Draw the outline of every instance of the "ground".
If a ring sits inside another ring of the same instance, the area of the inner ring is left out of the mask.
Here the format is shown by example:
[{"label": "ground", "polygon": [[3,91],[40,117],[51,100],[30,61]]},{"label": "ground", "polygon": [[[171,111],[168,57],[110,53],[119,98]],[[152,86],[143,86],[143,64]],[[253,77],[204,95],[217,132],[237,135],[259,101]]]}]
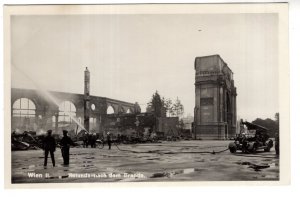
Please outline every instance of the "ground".
[{"label": "ground", "polygon": [[[258,152],[255,154],[230,153],[227,149],[229,141],[178,141],[176,142],[168,142],[144,144],[112,146],[110,151],[106,145],[103,149],[82,148],[76,147],[70,149],[70,166],[63,166],[62,156],[59,148],[55,153],[56,167],[52,167],[51,161],[48,157],[48,166],[44,169],[43,162],[43,150],[12,151],[12,183],[47,183],[51,182],[55,183],[60,182],[105,182],[128,181],[141,181],[145,182],[162,181],[226,181],[279,180],[279,159],[275,154],[274,148],[269,152]],[[215,154],[210,153],[215,151]]]}]

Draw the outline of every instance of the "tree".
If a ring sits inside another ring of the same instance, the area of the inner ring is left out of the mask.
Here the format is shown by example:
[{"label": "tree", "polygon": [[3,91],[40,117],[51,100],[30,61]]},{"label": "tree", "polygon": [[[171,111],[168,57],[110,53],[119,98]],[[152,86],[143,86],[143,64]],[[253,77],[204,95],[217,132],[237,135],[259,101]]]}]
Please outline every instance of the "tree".
[{"label": "tree", "polygon": [[147,103],[147,106],[146,111],[149,112],[153,112],[157,117],[161,117],[166,115],[167,114],[169,116],[176,116],[180,117],[182,116],[184,112],[184,108],[181,102],[178,98],[178,96],[174,104],[171,99],[162,97],[159,94],[157,90],[152,96],[151,100]]},{"label": "tree", "polygon": [[157,91],[153,94],[151,99],[149,103],[147,103],[147,112],[152,112],[156,115],[154,116],[161,117],[162,115],[162,113],[164,109],[163,102],[157,90],[155,90]]},{"label": "tree", "polygon": [[275,118],[276,128],[276,132],[279,133],[279,126],[280,120],[278,119],[280,119],[278,111],[276,114],[275,112]]},{"label": "tree", "polygon": [[175,103],[173,105],[173,113],[171,113],[175,116],[181,117],[183,115],[184,111],[184,107],[181,103],[181,102],[178,98],[177,96]]},{"label": "tree", "polygon": [[275,121],[279,126],[279,113],[277,113],[279,112],[275,113]]},{"label": "tree", "polygon": [[275,116],[275,120],[273,120],[269,118],[265,119],[257,118],[256,120],[252,121],[252,123],[262,126],[270,130],[270,136],[273,137],[275,136],[275,133],[279,132],[279,113],[276,113]]},{"label": "tree", "polygon": [[173,112],[172,100],[169,98],[165,99],[163,96],[163,100],[162,98],[164,107],[166,110],[167,116],[171,116],[171,115]]}]

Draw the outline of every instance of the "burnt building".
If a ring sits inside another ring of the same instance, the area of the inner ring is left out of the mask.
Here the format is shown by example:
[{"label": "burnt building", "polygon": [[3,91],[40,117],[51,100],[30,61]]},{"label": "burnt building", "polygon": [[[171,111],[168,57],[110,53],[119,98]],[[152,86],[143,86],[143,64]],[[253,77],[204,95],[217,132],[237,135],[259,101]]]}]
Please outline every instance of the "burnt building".
[{"label": "burnt building", "polygon": [[49,91],[49,94],[57,100],[57,104],[53,103],[51,99],[47,98],[41,91],[30,89],[25,89],[11,88],[11,129],[17,131],[27,131],[44,132],[48,129],[52,129],[56,133],[61,133],[61,129],[65,129],[76,132],[81,130],[80,125],[84,125],[88,124],[84,120],[88,117],[89,130],[92,132],[99,132],[105,130],[104,126],[108,120],[108,116],[120,114],[135,114],[141,112],[140,106],[136,103],[131,103],[104,97],[89,95],[88,112],[85,109],[85,94],[79,94],[60,92]]},{"label": "burnt building", "polygon": [[233,73],[229,67],[219,55],[210,55],[212,56],[195,57],[195,97],[194,120],[194,135],[195,139],[226,139],[234,137],[236,133],[236,95],[237,97],[236,87],[234,86]]}]

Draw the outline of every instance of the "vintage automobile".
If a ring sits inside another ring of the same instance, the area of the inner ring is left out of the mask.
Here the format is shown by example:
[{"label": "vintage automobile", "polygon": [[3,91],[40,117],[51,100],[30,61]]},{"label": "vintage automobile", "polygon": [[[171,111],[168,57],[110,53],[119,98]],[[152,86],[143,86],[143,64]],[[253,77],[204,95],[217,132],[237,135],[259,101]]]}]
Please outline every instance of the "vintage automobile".
[{"label": "vintage automobile", "polygon": [[268,133],[268,129],[259,125],[247,122],[242,122],[242,124],[246,126],[246,129],[242,131],[242,133],[237,135],[234,141],[230,143],[228,147],[231,153],[234,153],[239,150],[243,152],[244,153],[256,153],[257,150],[263,150],[268,153],[273,146],[273,142],[269,137]]}]

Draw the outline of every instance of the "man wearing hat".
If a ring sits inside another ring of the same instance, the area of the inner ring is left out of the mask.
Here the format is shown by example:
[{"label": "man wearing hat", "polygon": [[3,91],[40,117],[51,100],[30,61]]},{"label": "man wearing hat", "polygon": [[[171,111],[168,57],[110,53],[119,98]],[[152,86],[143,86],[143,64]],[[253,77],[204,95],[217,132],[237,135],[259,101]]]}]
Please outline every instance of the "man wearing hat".
[{"label": "man wearing hat", "polygon": [[48,130],[47,132],[47,136],[44,138],[43,143],[43,147],[45,152],[44,163],[45,168],[47,165],[47,161],[49,152],[50,152],[52,163],[54,168],[55,164],[54,154],[56,147],[56,142],[53,136],[52,135],[52,130]]},{"label": "man wearing hat", "polygon": [[63,137],[60,142],[61,147],[62,155],[64,161],[64,165],[69,165],[69,154],[70,146],[72,145],[74,146],[75,144],[67,134],[68,134],[68,131],[67,130],[63,130]]},{"label": "man wearing hat", "polygon": [[111,148],[111,144],[112,140],[111,142],[111,136],[110,132],[107,132],[107,142],[109,147],[109,151]]}]

